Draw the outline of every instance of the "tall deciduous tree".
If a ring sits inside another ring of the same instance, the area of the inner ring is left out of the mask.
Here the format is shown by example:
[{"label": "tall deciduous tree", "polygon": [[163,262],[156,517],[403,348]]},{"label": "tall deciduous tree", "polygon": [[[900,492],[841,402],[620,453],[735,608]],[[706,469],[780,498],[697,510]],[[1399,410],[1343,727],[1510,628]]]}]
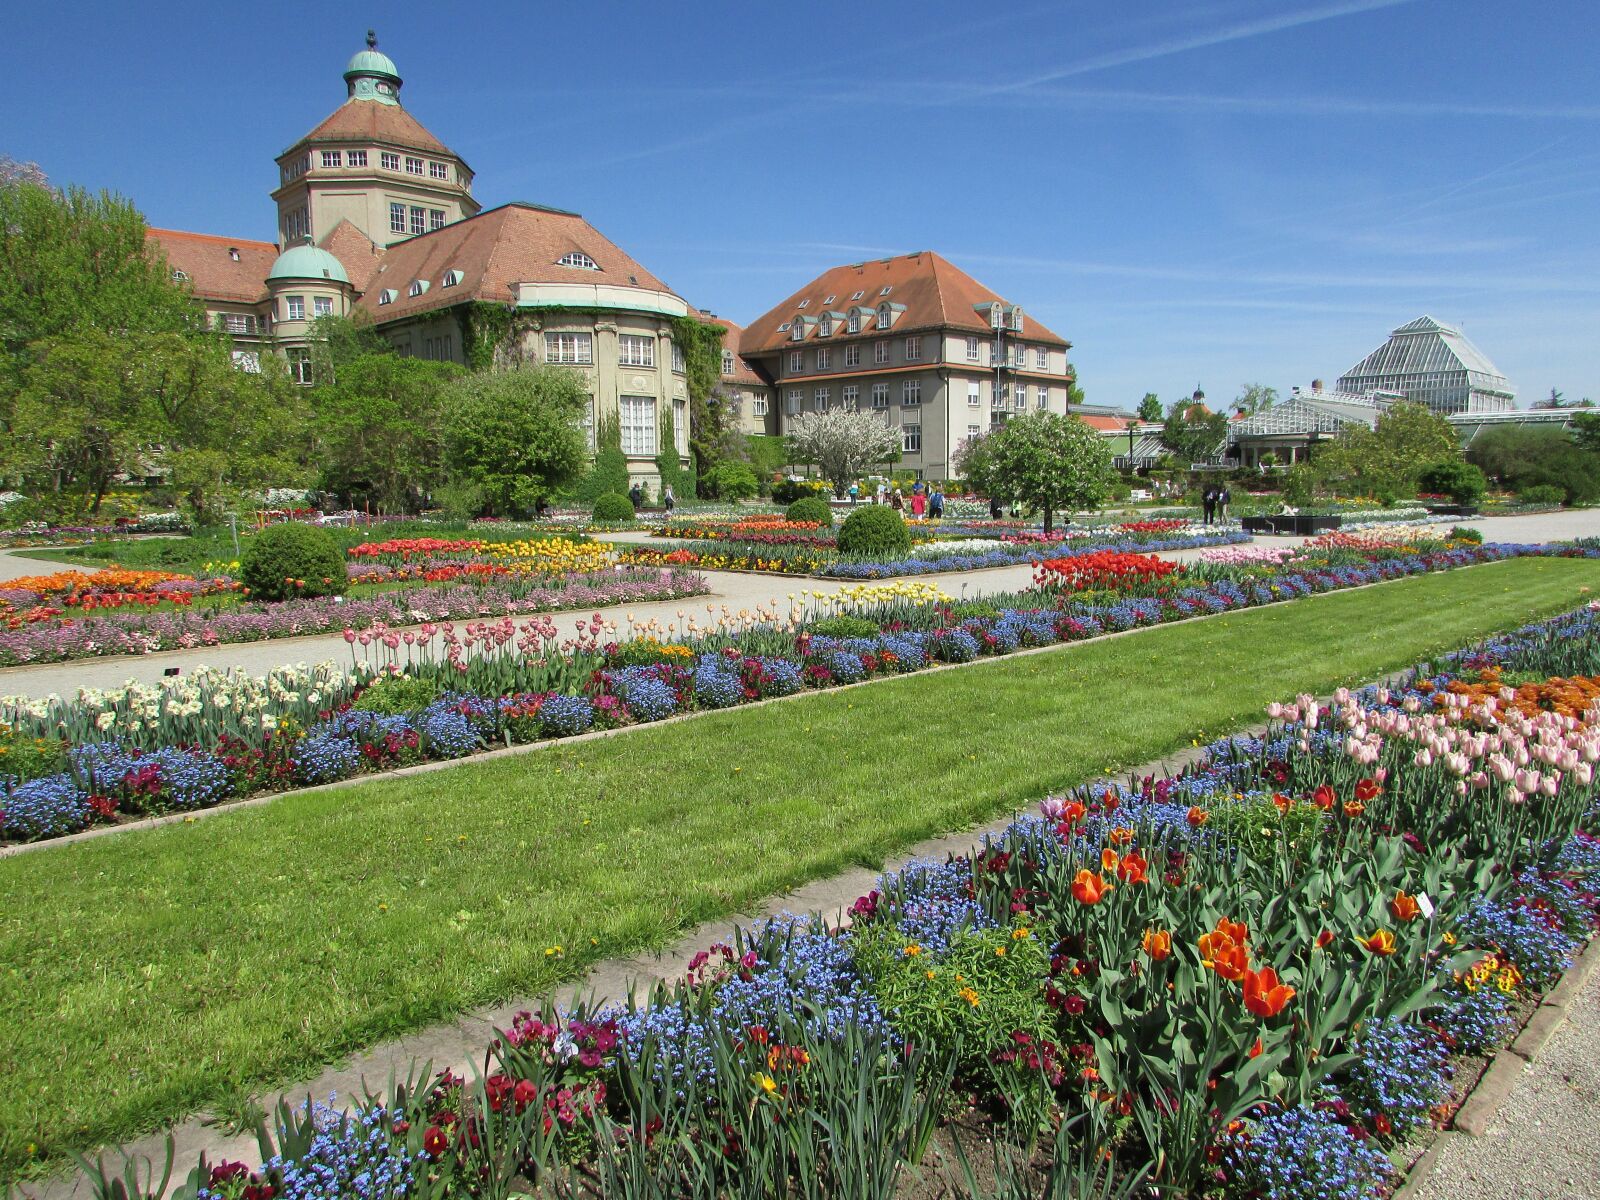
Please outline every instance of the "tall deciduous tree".
[{"label": "tall deciduous tree", "polygon": [[366,497],[392,509],[414,509],[441,477],[443,398],[446,385],[463,373],[457,365],[394,355],[366,355],[349,361],[331,382],[314,388],[312,404],[314,434],[313,459],[322,466],[321,487],[343,494]]},{"label": "tall deciduous tree", "polygon": [[1227,419],[1223,414],[1211,412],[1201,404],[1185,400],[1177,403],[1167,417],[1162,431],[1162,442],[1185,469],[1192,463],[1210,461],[1221,453],[1226,441],[1228,429]]},{"label": "tall deciduous tree", "polygon": [[581,376],[567,368],[539,365],[509,371],[480,373],[458,380],[447,388],[445,441],[446,463],[453,483],[474,489],[491,515],[524,516],[533,514],[538,501],[575,480],[587,464],[586,446],[580,423],[588,403],[588,390]]},{"label": "tall deciduous tree", "polygon": [[1112,449],[1097,431],[1076,417],[1039,411],[1010,419],[1002,427],[971,443],[961,462],[967,477],[993,497],[1017,500],[1043,515],[1045,533],[1052,531],[1054,511],[1098,510],[1113,484]]},{"label": "tall deciduous tree", "polygon": [[848,486],[870,468],[890,460],[900,448],[897,432],[875,414],[844,409],[831,409],[825,412],[801,414],[789,422],[789,439],[794,460],[814,463],[833,487],[836,497],[843,497]]},{"label": "tall deciduous tree", "polygon": [[1278,394],[1275,388],[1259,383],[1245,383],[1234,402],[1234,408],[1250,415],[1271,407],[1278,402]]},{"label": "tall deciduous tree", "polygon": [[1164,412],[1162,405],[1156,393],[1146,392],[1138,407],[1137,414],[1140,420],[1146,422],[1157,422],[1162,420]]}]

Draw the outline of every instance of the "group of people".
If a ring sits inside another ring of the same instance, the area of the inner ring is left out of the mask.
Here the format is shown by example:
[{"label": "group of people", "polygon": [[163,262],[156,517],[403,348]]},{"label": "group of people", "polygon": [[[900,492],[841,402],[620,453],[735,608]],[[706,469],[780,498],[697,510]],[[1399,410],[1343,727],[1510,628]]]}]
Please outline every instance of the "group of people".
[{"label": "group of people", "polygon": [[1225,484],[1207,484],[1202,494],[1202,504],[1204,515],[1204,523],[1208,525],[1217,522],[1226,522],[1228,518],[1228,508],[1231,503],[1231,493]]},{"label": "group of people", "polygon": [[[942,490],[933,485],[921,482],[915,483],[908,501],[901,488],[897,486],[891,490],[887,483],[880,482],[874,491],[867,496],[867,502],[875,504],[885,504],[902,513],[909,509],[913,519],[942,519],[944,515],[945,497]],[[850,502],[854,506],[863,494],[859,484],[851,483],[846,491]]]},{"label": "group of people", "polygon": [[[668,514],[675,509],[676,503],[673,487],[670,483],[663,487],[662,498],[662,506]],[[640,485],[636,482],[629,488],[628,497],[636,510],[643,508],[644,495]]]}]

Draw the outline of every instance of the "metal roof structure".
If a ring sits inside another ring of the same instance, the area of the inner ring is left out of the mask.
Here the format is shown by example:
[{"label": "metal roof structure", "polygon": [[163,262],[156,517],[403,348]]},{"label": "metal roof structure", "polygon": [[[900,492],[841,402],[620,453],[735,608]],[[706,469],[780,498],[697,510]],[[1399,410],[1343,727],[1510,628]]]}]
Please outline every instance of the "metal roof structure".
[{"label": "metal roof structure", "polygon": [[1339,391],[1366,395],[1376,391],[1393,391],[1442,413],[1507,410],[1512,407],[1516,390],[1485,355],[1458,329],[1424,315],[1393,330],[1388,340],[1338,379]]},{"label": "metal roof structure", "polygon": [[1320,435],[1333,436],[1349,425],[1364,424],[1370,429],[1393,401],[1391,397],[1337,392],[1296,390],[1289,399],[1234,423],[1230,428],[1230,442],[1250,439],[1306,437]]}]

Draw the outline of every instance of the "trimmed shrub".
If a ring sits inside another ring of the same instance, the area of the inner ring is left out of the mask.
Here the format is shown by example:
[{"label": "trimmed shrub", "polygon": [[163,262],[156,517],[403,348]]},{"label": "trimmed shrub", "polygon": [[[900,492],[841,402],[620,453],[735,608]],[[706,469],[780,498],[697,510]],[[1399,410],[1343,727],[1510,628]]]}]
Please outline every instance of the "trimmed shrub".
[{"label": "trimmed shrub", "polygon": [[881,630],[877,623],[862,617],[850,615],[838,615],[819,619],[810,626],[810,631],[816,635],[842,639],[875,637]]},{"label": "trimmed shrub", "polygon": [[840,529],[837,541],[839,553],[869,556],[884,556],[908,553],[911,545],[910,534],[900,514],[887,505],[871,505],[858,508],[848,516]]},{"label": "trimmed shrub", "polygon": [[1468,543],[1480,546],[1483,542],[1483,534],[1475,528],[1456,526],[1449,531],[1448,540]]},{"label": "trimmed shrub", "polygon": [[1517,495],[1518,501],[1523,504],[1554,507],[1562,505],[1566,498],[1566,491],[1556,484],[1538,484],[1522,489]]},{"label": "trimmed shrub", "polygon": [[594,504],[592,518],[596,523],[609,522],[629,522],[635,520],[635,510],[631,501],[624,495],[612,493],[600,496]]},{"label": "trimmed shrub", "polygon": [[1461,459],[1447,459],[1431,465],[1424,469],[1418,481],[1423,492],[1446,495],[1458,506],[1472,506],[1480,502],[1487,491],[1487,479],[1478,467]]},{"label": "trimmed shrub", "polygon": [[439,692],[439,686],[433,681],[401,675],[381,677],[364,690],[351,706],[353,710],[388,715],[403,715],[420,712],[434,702]]},{"label": "trimmed shrub", "polygon": [[252,539],[241,556],[240,579],[251,599],[272,602],[293,598],[303,598],[344,594],[348,585],[348,573],[345,561],[336,542],[327,531],[295,522],[288,522],[268,527]]},{"label": "trimmed shrub", "polygon": [[814,522],[823,527],[831,528],[833,524],[833,514],[830,505],[819,496],[807,496],[794,501],[786,508],[785,517],[790,522]]},{"label": "trimmed shrub", "polygon": [[759,482],[751,468],[743,462],[723,462],[717,464],[707,475],[705,481],[708,489],[715,498],[726,500],[738,500],[753,497],[759,493]]}]

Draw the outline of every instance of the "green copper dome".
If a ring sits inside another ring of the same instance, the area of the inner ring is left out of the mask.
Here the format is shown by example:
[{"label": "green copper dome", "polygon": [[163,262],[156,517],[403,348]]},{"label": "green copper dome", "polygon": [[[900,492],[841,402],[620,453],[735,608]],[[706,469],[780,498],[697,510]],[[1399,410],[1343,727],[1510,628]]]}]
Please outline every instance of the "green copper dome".
[{"label": "green copper dome", "polygon": [[310,244],[305,244],[288,248],[277,258],[267,276],[268,281],[283,280],[302,280],[325,281],[347,285],[351,282],[344,268],[338,259],[327,251]]},{"label": "green copper dome", "polygon": [[351,96],[378,100],[389,103],[398,103],[397,95],[402,83],[397,67],[389,57],[378,50],[375,31],[369,30],[367,36],[367,48],[352,56],[343,75]]}]

